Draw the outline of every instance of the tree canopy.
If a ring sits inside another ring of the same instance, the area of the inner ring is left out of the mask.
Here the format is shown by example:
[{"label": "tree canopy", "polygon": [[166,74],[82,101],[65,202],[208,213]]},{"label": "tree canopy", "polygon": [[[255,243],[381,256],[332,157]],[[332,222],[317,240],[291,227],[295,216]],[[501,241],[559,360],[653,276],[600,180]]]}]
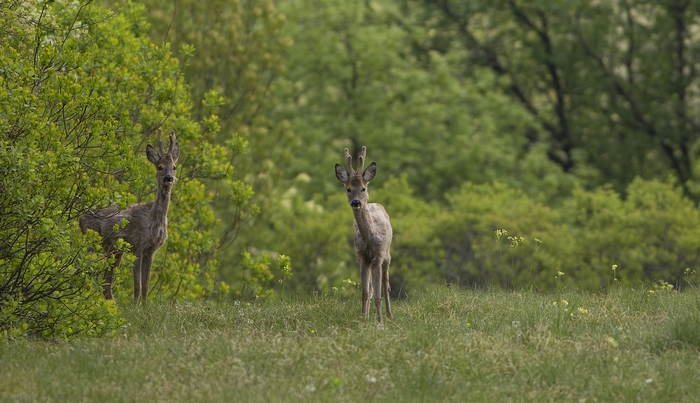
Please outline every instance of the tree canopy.
[{"label": "tree canopy", "polygon": [[620,192],[637,177],[660,179],[671,173],[688,196],[698,201],[696,160],[698,156],[698,83],[697,4],[689,1],[642,1],[630,0],[607,2],[588,1],[487,1],[463,2],[447,0],[427,0],[425,23],[440,33],[435,41],[424,45],[424,49],[436,48],[443,53],[451,53],[454,47],[466,49],[461,60],[462,70],[468,75],[477,65],[509,80],[505,93],[524,108],[543,129],[542,136],[528,136],[528,142],[549,142],[548,157],[568,173],[587,166],[597,173],[590,183],[596,185],[611,183]]},{"label": "tree canopy", "polygon": [[[664,280],[679,286],[700,263],[698,159],[698,5],[687,1],[529,1],[377,0],[358,2],[331,0],[281,0],[90,2],[12,0],[0,3],[0,254],[0,331],[5,338],[30,334],[51,337],[108,334],[121,325],[116,305],[100,299],[101,273],[109,262],[101,253],[96,234],[79,234],[76,217],[95,208],[152,200],[155,176],[143,150],[159,130],[175,130],[183,150],[169,218],[170,238],[154,259],[153,294],[160,298],[254,299],[322,292],[354,293],[358,275],[353,249],[352,214],[332,170],[346,146],[354,155],[363,144],[379,172],[370,187],[370,200],[384,204],[393,222],[392,289],[399,296],[433,281],[473,286],[606,288],[613,280],[630,285]],[[129,294],[128,258],[117,273],[117,305]]]}]

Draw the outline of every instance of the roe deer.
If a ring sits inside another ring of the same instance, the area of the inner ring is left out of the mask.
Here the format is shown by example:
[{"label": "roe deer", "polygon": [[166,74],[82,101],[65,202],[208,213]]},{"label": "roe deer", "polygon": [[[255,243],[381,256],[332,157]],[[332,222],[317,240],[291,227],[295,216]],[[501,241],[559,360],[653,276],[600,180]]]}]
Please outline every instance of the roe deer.
[{"label": "roe deer", "polygon": [[[133,268],[135,301],[146,300],[149,289],[151,267],[155,253],[164,243],[167,237],[167,217],[171,196],[172,187],[176,180],[175,173],[180,151],[174,131],[170,135],[170,143],[167,154],[164,150],[160,130],[158,136],[159,152],[148,143],[146,150],[147,159],[156,166],[157,195],[153,202],[132,204],[122,211],[115,206],[82,215],[79,219],[79,225],[84,234],[89,228],[97,232],[102,238],[103,251],[108,255],[115,253],[114,265],[104,271],[103,293],[106,299],[113,299],[112,289],[114,269],[119,265],[123,252],[113,250],[119,237],[131,245],[131,251],[136,257]],[[124,218],[129,222],[122,228],[118,227]]]},{"label": "roe deer", "polygon": [[355,244],[355,253],[361,269],[362,311],[364,319],[368,318],[370,306],[370,300],[373,296],[378,317],[378,321],[382,324],[381,298],[383,290],[386,301],[386,310],[387,317],[392,318],[390,302],[389,268],[391,259],[390,252],[390,246],[392,239],[392,230],[389,217],[382,205],[375,203],[368,203],[368,184],[374,177],[376,173],[376,163],[372,162],[367,169],[363,171],[366,154],[366,147],[362,146],[357,171],[352,168],[352,157],[346,147],[344,151],[348,170],[339,164],[335,164],[336,178],[346,186],[348,201],[352,208],[354,216]]}]

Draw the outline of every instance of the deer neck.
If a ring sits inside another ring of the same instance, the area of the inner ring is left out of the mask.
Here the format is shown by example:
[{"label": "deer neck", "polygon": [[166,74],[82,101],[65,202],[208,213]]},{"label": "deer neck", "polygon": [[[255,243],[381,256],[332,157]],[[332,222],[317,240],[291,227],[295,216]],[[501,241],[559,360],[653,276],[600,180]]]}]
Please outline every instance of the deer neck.
[{"label": "deer neck", "polygon": [[369,242],[375,233],[374,228],[374,222],[368,208],[368,203],[364,203],[360,209],[353,209],[354,218],[360,233],[365,240]]},{"label": "deer neck", "polygon": [[172,185],[167,188],[161,185],[159,185],[157,193],[156,198],[153,203],[151,209],[151,216],[154,222],[161,223],[167,223],[167,217],[171,196]]}]

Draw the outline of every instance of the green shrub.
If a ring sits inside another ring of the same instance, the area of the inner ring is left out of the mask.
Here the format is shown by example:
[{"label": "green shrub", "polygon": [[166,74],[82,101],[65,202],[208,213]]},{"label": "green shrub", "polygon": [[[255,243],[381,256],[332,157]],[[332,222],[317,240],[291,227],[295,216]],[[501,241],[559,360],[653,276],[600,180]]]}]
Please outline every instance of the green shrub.
[{"label": "green shrub", "polygon": [[320,291],[329,292],[334,287],[342,287],[342,281],[354,277],[359,271],[354,254],[353,244],[352,213],[346,203],[339,198],[325,203],[325,208],[321,203],[311,200],[304,201],[299,195],[296,187],[292,187],[283,194],[280,205],[276,209],[275,219],[271,228],[274,239],[267,243],[276,245],[278,249],[290,255],[294,261],[294,275],[285,287],[286,292],[301,294],[308,294]]},{"label": "green shrub", "polygon": [[448,196],[449,205],[429,204],[414,198],[406,181],[392,180],[384,188],[392,194],[387,205],[395,232],[392,248],[394,281],[408,280],[408,287],[421,286],[427,282],[448,282],[466,286],[533,287],[545,289],[573,285],[584,289],[597,290],[607,287],[614,281],[624,284],[652,283],[662,279],[678,287],[683,285],[686,269],[700,266],[700,215],[692,202],[685,198],[673,184],[637,179],[628,187],[625,199],[609,188],[587,191],[577,187],[560,206],[552,207],[517,190],[499,183],[479,185],[467,183],[458,191]]},{"label": "green shrub", "polygon": [[388,179],[378,193],[390,216],[393,232],[391,251],[392,258],[390,272],[390,282],[394,296],[403,296],[411,289],[418,288],[431,283],[442,283],[444,276],[442,270],[445,253],[441,246],[440,239],[441,226],[437,225],[444,213],[439,204],[426,202],[416,196],[405,175]]},{"label": "green shrub", "polygon": [[[589,290],[607,288],[614,282],[627,285],[648,284],[663,280],[680,288],[687,281],[686,271],[700,266],[700,215],[691,201],[687,200],[672,183],[637,179],[627,188],[626,199],[607,187],[589,191],[577,187],[559,206],[549,206],[544,202],[503,184],[466,184],[458,191],[447,196],[447,204],[426,202],[416,196],[405,176],[387,179],[383,187],[371,191],[371,200],[381,202],[390,214],[393,230],[391,275],[392,293],[396,296],[431,283],[453,283],[463,286],[550,289],[571,286]],[[300,256],[297,267],[303,274],[293,280],[290,288],[296,291],[329,290],[319,286],[318,277],[328,278],[328,287],[341,287],[338,281],[359,279],[353,252],[352,216],[344,204],[334,199],[332,212],[295,196],[288,201],[288,213],[279,216],[278,238],[292,256]]]},{"label": "green shrub", "polygon": [[562,257],[570,247],[566,245],[567,232],[563,226],[561,212],[546,206],[519,191],[501,184],[485,185],[466,184],[457,192],[448,197],[449,203],[448,212],[438,224],[441,228],[440,242],[445,253],[444,274],[449,281],[464,285],[499,285],[505,287],[523,286],[550,287],[554,285],[557,272],[564,271],[567,263]]},{"label": "green shrub", "polygon": [[573,192],[573,196],[563,208],[570,221],[571,230],[578,244],[577,258],[571,268],[583,278],[598,279],[598,283],[591,281],[589,286],[606,285],[611,277],[611,266],[617,265],[618,280],[627,285],[641,281],[652,282],[662,279],[678,286],[682,285],[685,268],[696,268],[700,262],[700,215],[691,201],[683,197],[679,190],[670,183],[637,179],[627,188],[625,200],[610,188],[587,192],[580,189]]},{"label": "green shrub", "polygon": [[[155,131],[175,129],[183,151],[169,216],[170,239],[156,255],[152,275],[153,293],[165,298],[197,298],[213,293],[216,260],[209,258],[217,244],[210,230],[217,224],[209,204],[213,195],[203,189],[202,178],[224,178],[231,168],[227,149],[209,144],[206,137],[217,130],[215,114],[198,123],[190,118],[191,102],[177,61],[172,55],[167,43],[155,45],[147,37],[148,25],[141,15],[143,8],[132,4],[116,14],[90,4],[30,1],[5,3],[0,11],[0,86],[4,89],[0,94],[0,333],[0,338],[29,335],[68,338],[80,335],[100,335],[113,332],[121,323],[113,302],[104,301],[100,294],[101,274],[108,262],[101,253],[97,234],[80,235],[76,218],[89,210],[116,203],[122,208],[134,202],[151,200],[155,173],[145,158],[144,145],[155,140]],[[125,259],[116,277],[117,302],[132,298],[129,259]]]}]

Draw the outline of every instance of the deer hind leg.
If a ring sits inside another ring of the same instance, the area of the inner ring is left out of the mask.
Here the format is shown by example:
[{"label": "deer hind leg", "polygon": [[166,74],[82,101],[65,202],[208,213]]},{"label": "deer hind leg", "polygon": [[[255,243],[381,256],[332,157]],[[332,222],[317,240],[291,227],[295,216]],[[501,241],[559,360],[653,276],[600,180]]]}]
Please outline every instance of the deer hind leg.
[{"label": "deer hind leg", "polygon": [[370,303],[371,293],[371,284],[370,269],[369,265],[361,264],[361,281],[362,303],[362,314],[364,319],[368,319]]},{"label": "deer hind leg", "polygon": [[377,313],[378,321],[380,324],[383,322],[382,317],[381,303],[382,281],[382,267],[381,263],[375,262],[372,266],[372,285],[374,297],[374,302]]},{"label": "deer hind leg", "polygon": [[387,317],[391,319],[392,317],[391,307],[390,300],[390,295],[389,272],[390,260],[388,259],[383,262],[382,267],[382,286],[384,294],[386,301],[386,305]]},{"label": "deer hind leg", "polygon": [[109,300],[113,299],[113,295],[112,288],[114,280],[114,274],[115,268],[119,266],[120,262],[124,252],[116,252],[115,255],[115,259],[113,263],[106,269],[104,273],[103,294],[105,299]]}]

